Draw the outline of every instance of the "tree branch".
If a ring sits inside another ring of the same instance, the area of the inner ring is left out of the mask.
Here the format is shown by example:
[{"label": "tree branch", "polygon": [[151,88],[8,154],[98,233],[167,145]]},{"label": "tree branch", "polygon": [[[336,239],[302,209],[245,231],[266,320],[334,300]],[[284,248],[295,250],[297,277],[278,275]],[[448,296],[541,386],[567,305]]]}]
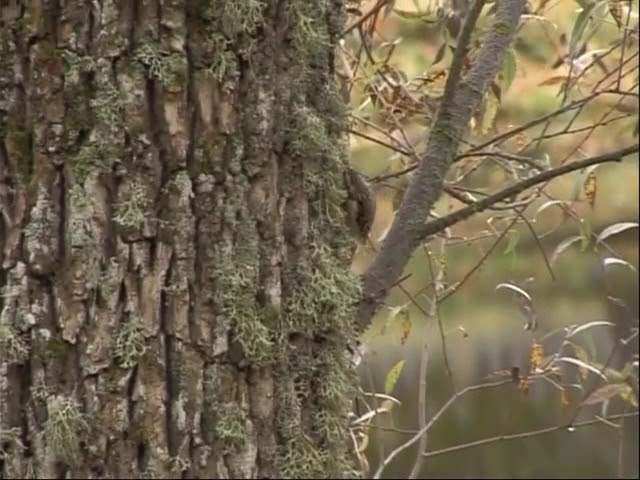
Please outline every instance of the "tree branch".
[{"label": "tree branch", "polygon": [[442,193],[444,179],[457,153],[460,141],[468,127],[471,116],[481,101],[489,85],[502,65],[505,52],[511,43],[526,0],[502,0],[498,5],[492,31],[487,34],[476,61],[466,76],[460,80],[458,67],[464,58],[468,44],[465,32],[470,32],[474,28],[483,0],[476,0],[466,17],[461,36],[457,46],[442,101],[429,135],[426,151],[421,157],[421,162],[409,186],[404,199],[378,254],[365,274],[363,281],[363,297],[359,305],[357,321],[363,330],[369,325],[377,309],[393,284],[401,274],[411,255],[424,237],[424,224],[434,204]]},{"label": "tree branch", "polygon": [[511,186],[470,205],[462,208],[448,215],[429,222],[423,226],[421,239],[439,232],[450,226],[455,224],[487,209],[496,203],[518,194],[529,188],[570,172],[584,168],[596,164],[616,161],[620,161],[623,157],[638,152],[640,148],[640,144],[636,144],[618,150],[613,152],[591,157],[578,161],[566,164],[550,170],[545,171]]},{"label": "tree branch", "polygon": [[[506,434],[482,439],[463,444],[456,445],[436,450],[425,452],[421,455],[425,457],[433,457],[462,450],[464,450],[479,446],[506,441],[533,437],[560,431],[566,431],[569,427],[566,425],[556,425],[540,429],[511,434]],[[570,426],[575,429],[596,424],[600,424],[606,421],[621,419],[638,416],[638,411],[613,415],[604,418],[598,417],[592,419],[576,423]]]}]

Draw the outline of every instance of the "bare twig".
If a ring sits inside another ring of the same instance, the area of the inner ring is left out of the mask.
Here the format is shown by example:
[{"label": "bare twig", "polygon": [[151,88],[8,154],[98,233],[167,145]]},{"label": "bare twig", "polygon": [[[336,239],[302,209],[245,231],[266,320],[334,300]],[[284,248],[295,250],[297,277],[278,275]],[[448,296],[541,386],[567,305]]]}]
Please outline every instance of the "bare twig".
[{"label": "bare twig", "polygon": [[[444,267],[440,264],[436,270],[433,264],[433,259],[429,251],[425,247],[425,252],[427,256],[433,290],[432,299],[427,318],[437,318],[441,338],[441,342],[444,362],[452,387],[453,391],[455,391],[452,372],[449,363],[443,325],[439,310],[439,301],[438,296],[441,289],[442,291],[442,282],[444,275]],[[426,399],[427,383],[428,361],[429,356],[428,345],[427,325],[424,326],[423,343],[421,353],[419,377],[418,406],[418,428],[423,428],[426,424]],[[409,475],[410,480],[418,477],[424,461],[422,455],[417,455],[413,466]],[[419,443],[418,450],[420,452],[426,450],[427,440],[426,432],[421,438]],[[442,259],[445,252],[446,243],[443,239],[440,246],[440,255]]]},{"label": "bare twig", "polygon": [[536,244],[536,245],[542,256],[546,267],[552,280],[556,279],[551,263],[541,243],[540,238],[530,221],[520,212],[515,212],[523,221],[527,227]]},{"label": "bare twig", "polygon": [[617,432],[618,436],[618,447],[617,470],[617,478],[625,478],[624,475],[624,418],[622,418],[619,423]]},{"label": "bare twig", "polygon": [[343,37],[349,33],[353,30],[361,26],[369,19],[378,13],[385,5],[392,0],[379,0],[375,6],[368,12],[361,17],[351,25],[349,26],[342,32],[341,37]]},{"label": "bare twig", "polygon": [[[418,428],[423,428],[426,424],[426,396],[427,382],[428,360],[429,357],[428,346],[426,331],[423,335],[423,343],[422,347],[419,371],[418,394]],[[422,456],[418,455],[415,461],[408,478],[413,479],[419,475],[424,460]],[[427,436],[426,434],[421,437],[419,445],[419,450],[422,451],[426,449]],[[436,296],[434,293],[434,305],[436,300]]]},{"label": "bare twig", "polygon": [[473,204],[455,211],[445,216],[431,221],[422,227],[421,232],[421,239],[442,231],[446,228],[485,210],[490,206],[512,196],[516,195],[529,188],[557,177],[573,171],[582,169],[595,164],[610,162],[619,162],[625,156],[639,152],[639,145],[635,144],[612,152],[587,158],[579,161],[569,163],[550,170],[545,171],[515,184],[481,200]]},{"label": "bare twig", "polygon": [[460,281],[451,288],[445,292],[439,300],[442,302],[448,298],[461,288],[478,269],[480,268],[506,235],[517,221],[517,217],[514,217],[509,224],[496,239],[488,250],[482,257],[465,275]]},{"label": "bare twig", "polygon": [[[567,425],[557,425],[536,430],[490,437],[470,442],[423,453],[423,456],[429,458],[459,451],[471,449],[475,447],[512,440],[528,438],[539,436],[560,431],[567,430]],[[604,420],[615,420],[638,416],[638,411],[613,415],[603,418],[597,417],[597,418],[576,423],[571,427],[576,429],[600,423]]]},{"label": "bare twig", "polygon": [[[470,152],[480,151],[483,150],[491,145],[495,145],[504,142],[506,139],[511,138],[534,127],[544,123],[551,119],[555,118],[564,113],[578,109],[600,96],[609,93],[619,93],[616,91],[608,91],[598,91],[576,100],[547,114],[543,115],[524,124],[513,128],[469,149],[464,155],[466,155]],[[463,156],[458,156],[455,161],[460,160]]]},{"label": "bare twig", "polygon": [[396,456],[420,440],[421,438],[449,408],[456,400],[468,393],[475,391],[503,386],[503,385],[513,383],[509,380],[503,380],[494,382],[469,386],[461,390],[452,396],[432,417],[426,425],[422,428],[410,439],[395,449],[385,458],[376,471],[373,477],[375,479],[379,479],[385,469]]},{"label": "bare twig", "polygon": [[[432,312],[437,320],[441,343],[442,353],[445,369],[451,385],[452,392],[456,391],[452,370],[450,366],[449,357],[447,350],[444,325],[440,313],[440,294],[443,290],[443,283],[444,271],[443,267],[439,267],[436,273],[433,263],[433,259],[426,246],[423,246],[428,258],[428,264],[432,280],[433,289]],[[440,258],[444,260],[446,243],[442,240],[440,250]]]},{"label": "bare twig", "polygon": [[[382,140],[376,138],[364,133],[355,130],[351,130],[350,133],[365,139],[373,143],[375,143],[383,147],[396,152],[404,155],[408,155],[410,153],[398,147],[393,145]],[[378,178],[375,179],[378,180]]]}]

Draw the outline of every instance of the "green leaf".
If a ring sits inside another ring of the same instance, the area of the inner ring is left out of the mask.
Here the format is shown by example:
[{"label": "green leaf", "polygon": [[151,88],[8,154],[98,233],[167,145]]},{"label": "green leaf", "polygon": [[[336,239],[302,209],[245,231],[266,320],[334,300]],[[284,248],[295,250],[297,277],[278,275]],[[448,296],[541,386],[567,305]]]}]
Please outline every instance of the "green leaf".
[{"label": "green leaf", "polygon": [[510,48],[506,50],[502,68],[503,84],[503,93],[506,93],[510,87],[512,83],[515,78],[517,71],[517,61],[514,49]]},{"label": "green leaf", "polygon": [[518,244],[519,240],[519,235],[517,231],[511,231],[508,237],[508,242],[506,247],[504,251],[504,255],[507,255],[511,253],[515,254],[516,252],[516,248]]},{"label": "green leaf", "polygon": [[627,384],[624,389],[620,393],[620,397],[628,404],[632,407],[637,408],[638,406],[638,402],[634,390],[631,386]]},{"label": "green leaf", "polygon": [[569,56],[573,58],[578,48],[578,45],[591,18],[592,13],[597,4],[596,2],[578,2],[581,4],[582,10],[579,14],[574,24],[569,45]]},{"label": "green leaf", "polygon": [[389,372],[386,377],[384,390],[385,394],[389,395],[391,394],[400,375],[406,360],[402,360],[397,363],[394,366]]},{"label": "green leaf", "polygon": [[586,219],[582,219],[579,223],[579,227],[581,239],[581,251],[584,252],[588,248],[591,243],[591,236],[592,230],[591,223]]}]

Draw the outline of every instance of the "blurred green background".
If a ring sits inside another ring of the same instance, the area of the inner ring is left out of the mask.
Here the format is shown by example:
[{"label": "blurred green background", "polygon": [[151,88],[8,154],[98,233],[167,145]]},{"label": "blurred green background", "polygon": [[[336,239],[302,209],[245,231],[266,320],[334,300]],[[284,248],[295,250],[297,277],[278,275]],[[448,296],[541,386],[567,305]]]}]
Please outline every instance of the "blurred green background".
[{"label": "blurred green background", "polygon": [[[597,361],[604,363],[616,339],[638,326],[638,274],[625,267],[601,268],[604,250],[581,249],[578,242],[559,256],[552,268],[556,279],[552,279],[538,245],[525,225],[519,225],[507,236],[469,280],[440,306],[439,313],[444,329],[448,358],[456,389],[482,382],[493,372],[517,366],[525,370],[532,341],[542,342],[548,354],[557,350],[560,338],[544,336],[562,326],[606,319],[617,327],[589,329],[580,339]],[[638,416],[624,420],[622,429],[602,424],[525,439],[501,442],[425,459],[420,478],[591,478],[638,478]],[[437,322],[409,305],[410,330],[396,317],[389,322],[388,309],[381,312],[366,335],[369,351],[360,369],[365,390],[382,392],[388,372],[401,359],[406,361],[393,394],[403,404],[379,419],[366,454],[372,468],[395,447],[410,438],[417,427],[420,351],[426,339],[429,355],[426,397],[427,419],[449,399],[453,392],[445,367]],[[496,435],[528,431],[564,423],[581,395],[574,392],[568,409],[562,406],[559,391],[547,382],[533,383],[527,396],[518,392],[513,384],[469,394],[458,401],[429,431],[427,449],[433,450]],[[516,78],[503,100],[497,119],[497,130],[521,124],[559,107],[558,85],[538,86],[543,81],[560,73],[550,67],[563,52],[559,39],[561,32],[569,36],[578,13],[574,0],[549,2],[545,16],[557,25],[557,29],[531,22],[522,29],[516,42],[518,63]],[[597,194],[592,208],[582,194],[572,207],[597,232],[616,222],[638,222],[638,156],[617,164],[605,164],[596,169]],[[403,38],[390,62],[411,77],[427,70],[439,46],[429,26],[391,14],[378,29],[387,41]],[[555,165],[580,144],[583,157],[634,143],[632,120],[604,126],[584,141],[584,135],[560,136],[541,145]],[[462,279],[495,240],[446,247],[446,280],[451,284]],[[563,239],[579,233],[578,221],[564,219],[559,209],[550,208],[542,213],[533,226],[539,234],[558,227],[540,242],[548,258]],[[353,166],[371,177],[386,171],[392,152],[354,135],[352,140]],[[525,285],[537,310],[539,325],[535,333],[523,330],[524,319],[510,295],[494,288],[502,281]],[[427,310],[428,302],[424,297],[430,277],[426,253],[418,250],[405,272],[412,275],[402,285]],[[631,229],[610,239],[609,246],[622,258],[638,267],[638,229]],[[371,236],[377,239],[391,221],[393,188],[378,188],[378,212]],[[581,172],[577,172],[551,182],[546,191],[559,199],[572,200]],[[385,471],[384,478],[404,478],[410,472],[417,450],[414,446],[397,457]],[[595,32],[587,48],[600,49],[620,34],[610,17]],[[612,101],[603,97],[586,110],[579,123],[587,125],[599,120]],[[487,213],[456,226],[453,233],[470,236],[486,228]],[[637,337],[626,349],[620,349],[610,365],[619,369],[639,350]],[[372,258],[374,245],[358,250],[353,269],[361,272]],[[394,7],[410,12],[429,3],[397,0]],[[388,304],[401,305],[410,302],[404,292],[394,289]],[[601,412],[601,405],[583,408],[578,420],[591,418]],[[609,404],[609,414],[631,409],[617,397]],[[435,210],[442,214],[459,205],[443,198]],[[614,305],[607,296],[621,298],[629,309]],[[504,182],[505,178],[489,173],[489,181]],[[527,209],[528,219],[542,201]],[[637,0],[632,6],[637,16]]]}]

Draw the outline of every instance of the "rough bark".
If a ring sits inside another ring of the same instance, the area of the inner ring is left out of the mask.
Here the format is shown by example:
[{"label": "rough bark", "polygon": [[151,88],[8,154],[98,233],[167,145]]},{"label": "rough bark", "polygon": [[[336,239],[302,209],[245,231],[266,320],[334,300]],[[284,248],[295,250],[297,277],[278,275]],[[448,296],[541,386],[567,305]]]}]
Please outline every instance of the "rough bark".
[{"label": "rough bark", "polygon": [[355,382],[344,349],[355,333],[353,302],[359,285],[349,272],[350,239],[345,232],[343,175],[347,166],[344,113],[333,79],[333,46],[343,25],[341,0],[133,1],[2,2],[0,38],[0,478],[207,478],[328,477],[350,473],[345,415]]}]

